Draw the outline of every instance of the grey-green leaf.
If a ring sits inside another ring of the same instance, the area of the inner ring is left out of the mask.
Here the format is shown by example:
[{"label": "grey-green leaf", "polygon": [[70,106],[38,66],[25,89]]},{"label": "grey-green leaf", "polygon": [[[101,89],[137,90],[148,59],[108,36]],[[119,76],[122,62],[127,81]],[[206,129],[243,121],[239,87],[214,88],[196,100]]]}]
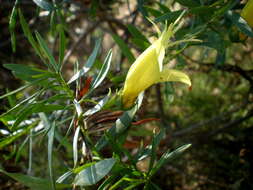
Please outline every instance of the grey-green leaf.
[{"label": "grey-green leaf", "polygon": [[229,10],[226,15],[239,30],[243,33],[250,37],[253,37],[253,32],[251,28],[243,18],[237,13],[230,10]]},{"label": "grey-green leaf", "polygon": [[92,108],[88,110],[82,115],[87,116],[88,116],[93,114],[101,110],[102,108],[108,100],[109,99],[109,95],[105,96],[102,100],[99,101],[97,105]]},{"label": "grey-green leaf", "polygon": [[102,67],[99,73],[94,81],[91,86],[91,89],[94,89],[98,87],[104,79],[106,76],[109,70],[111,64],[112,54],[112,50],[110,50],[107,55],[105,59]]},{"label": "grey-green leaf", "polygon": [[151,170],[150,175],[152,175],[156,173],[166,162],[171,161],[171,160],[176,158],[177,156],[181,154],[191,146],[191,144],[188,144],[184,145],[171,152],[169,151],[171,150],[166,151],[162,156],[153,169]]},{"label": "grey-green leaf", "polygon": [[[118,119],[116,121],[115,125],[110,128],[108,132],[108,135],[113,136],[111,137],[116,138],[124,132],[131,124],[133,118],[136,112],[139,108],[142,102],[143,98],[143,93],[142,93],[138,96],[137,103],[131,110],[129,110],[124,112],[122,116]],[[95,146],[97,150],[100,150],[108,144],[108,141],[105,135],[101,137]]]},{"label": "grey-green leaf", "polygon": [[101,39],[100,39],[96,41],[95,48],[94,48],[92,53],[89,57],[86,63],[82,69],[80,70],[73,76],[72,77],[68,82],[68,84],[72,83],[73,82],[82,76],[87,72],[88,72],[93,65],[97,56],[101,43]]},{"label": "grey-green leaf", "polygon": [[55,128],[55,122],[53,122],[49,131],[48,132],[48,161],[49,173],[51,185],[51,189],[55,190],[56,188],[54,179],[53,170],[52,162],[53,160],[53,144],[54,140]]},{"label": "grey-green leaf", "polygon": [[48,11],[52,11],[54,8],[53,4],[48,2],[49,1],[43,0],[33,0],[33,2],[39,6],[39,7]]},{"label": "grey-green leaf", "polygon": [[100,161],[93,165],[83,170],[79,173],[77,175],[74,180],[74,184],[80,186],[87,186],[95,184],[108,174],[116,162],[114,158],[108,158],[110,159],[105,159]]}]

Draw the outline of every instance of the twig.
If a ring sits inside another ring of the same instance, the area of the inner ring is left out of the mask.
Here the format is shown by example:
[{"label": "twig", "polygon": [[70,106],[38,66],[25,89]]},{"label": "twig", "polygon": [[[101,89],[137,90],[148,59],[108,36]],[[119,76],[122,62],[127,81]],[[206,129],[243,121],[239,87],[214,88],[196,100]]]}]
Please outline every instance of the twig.
[{"label": "twig", "polygon": [[186,128],[175,132],[170,136],[175,137],[180,137],[192,132],[194,130],[202,127],[206,125],[209,125],[213,123],[222,122],[226,121],[228,117],[229,117],[234,113],[239,111],[247,106],[248,102],[248,100],[241,105],[240,106],[229,111],[225,113],[217,115],[209,119],[193,124]]},{"label": "twig", "polygon": [[234,127],[247,120],[251,118],[252,116],[253,118],[253,110],[250,110],[246,116],[238,118],[224,125],[224,127],[217,129],[208,134],[208,137],[212,136],[224,131],[229,128]]}]

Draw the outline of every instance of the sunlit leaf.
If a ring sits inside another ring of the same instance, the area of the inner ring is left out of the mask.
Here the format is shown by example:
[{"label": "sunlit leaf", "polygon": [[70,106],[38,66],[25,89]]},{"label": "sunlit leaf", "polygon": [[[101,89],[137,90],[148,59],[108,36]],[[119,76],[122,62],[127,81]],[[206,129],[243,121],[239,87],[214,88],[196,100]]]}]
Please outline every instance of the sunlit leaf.
[{"label": "sunlit leaf", "polygon": [[110,68],[112,56],[112,50],[110,50],[107,55],[105,59],[102,67],[99,73],[95,79],[91,86],[91,89],[94,89],[98,87],[104,79],[106,76]]},{"label": "sunlit leaf", "polygon": [[68,84],[69,84],[75,81],[82,76],[87,72],[88,72],[93,65],[97,56],[99,49],[101,45],[101,39],[98,39],[96,42],[95,46],[92,53],[89,57],[87,61],[81,70],[80,70],[73,76],[71,78],[68,82]]},{"label": "sunlit leaf", "polygon": [[53,4],[45,0],[33,0],[33,2],[37,4],[39,7],[48,11],[52,11],[54,8]]},{"label": "sunlit leaf", "polygon": [[100,161],[93,165],[85,169],[79,173],[78,174],[75,178],[73,183],[76,185],[81,186],[87,186],[95,184],[108,174],[112,168],[115,163],[116,162],[114,158],[108,158],[110,159],[105,159]]},{"label": "sunlit leaf", "polygon": [[48,132],[48,163],[49,173],[51,185],[51,189],[55,190],[56,188],[54,179],[53,170],[52,162],[53,160],[53,144],[54,140],[55,128],[55,123],[54,121],[51,125],[51,127],[49,131]]}]

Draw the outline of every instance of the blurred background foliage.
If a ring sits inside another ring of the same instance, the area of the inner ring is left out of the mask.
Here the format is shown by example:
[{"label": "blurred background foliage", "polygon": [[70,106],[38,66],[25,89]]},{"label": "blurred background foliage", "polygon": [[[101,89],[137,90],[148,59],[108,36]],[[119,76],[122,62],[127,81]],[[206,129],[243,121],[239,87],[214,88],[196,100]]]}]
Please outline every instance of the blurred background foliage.
[{"label": "blurred background foliage", "polygon": [[[113,93],[122,87],[128,69],[135,59],[149,44],[154,38],[155,30],[147,17],[154,21],[161,27],[164,22],[171,23],[179,16],[182,10],[186,10],[184,26],[178,32],[174,38],[179,39],[186,35],[196,35],[202,42],[191,44],[183,44],[173,49],[172,54],[168,55],[170,59],[170,66],[187,72],[192,80],[192,87],[188,89],[184,85],[173,83],[166,83],[154,85],[145,92],[143,103],[135,117],[135,121],[147,118],[155,118],[160,120],[132,126],[128,134],[124,147],[133,155],[141,144],[150,144],[152,137],[152,131],[159,130],[159,126],[166,127],[166,135],[161,142],[156,152],[160,157],[166,149],[174,149],[186,143],[191,143],[192,147],[178,159],[163,166],[162,170],[156,173],[153,180],[161,189],[179,190],[219,190],[223,189],[240,190],[248,190],[253,189],[252,181],[253,177],[253,137],[253,109],[252,105],[253,69],[252,59],[253,55],[252,44],[253,33],[247,24],[240,20],[239,14],[247,1],[231,0],[129,0],[125,1],[111,0],[70,0],[34,1],[26,0],[12,1],[0,0],[0,75],[0,96],[21,86],[25,83],[13,76],[10,70],[6,69],[3,65],[13,63],[34,66],[41,69],[46,69],[25,36],[19,21],[17,11],[13,14],[15,23],[11,23],[11,14],[15,6],[21,10],[32,32],[38,31],[52,50],[54,57],[58,59],[59,31],[64,30],[66,47],[62,71],[64,79],[68,80],[73,76],[75,62],[78,61],[82,67],[91,53],[98,38],[102,38],[101,47],[90,76],[100,69],[109,49],[113,49],[112,65],[108,74],[101,86],[97,88],[92,100],[97,101],[108,93],[110,87]],[[29,146],[25,146],[19,153],[18,149],[26,137],[23,137],[0,149],[0,162],[5,171],[23,173],[27,173],[29,158]],[[32,175],[43,177],[47,177],[47,154],[42,154],[46,146],[43,142],[44,135],[33,139],[34,145]],[[57,156],[53,161],[56,177],[61,175],[66,171],[63,167],[72,162],[72,142],[74,131],[65,142],[64,148],[59,148],[53,153]],[[28,88],[16,94],[11,98],[0,99],[0,115],[19,101],[30,96],[35,89]],[[0,189],[26,189],[22,185],[1,174]],[[140,171],[147,171],[148,160],[144,160],[137,165]],[[4,138],[7,130],[3,119],[0,125],[0,137]],[[90,118],[92,125],[109,125],[97,121],[101,118]],[[111,156],[110,150],[104,150],[105,155]],[[93,103],[86,103],[86,107],[92,107]],[[109,106],[109,110],[118,110]],[[63,132],[68,128],[63,126]],[[84,76],[83,81],[88,80]],[[44,98],[48,97],[46,93]]]}]

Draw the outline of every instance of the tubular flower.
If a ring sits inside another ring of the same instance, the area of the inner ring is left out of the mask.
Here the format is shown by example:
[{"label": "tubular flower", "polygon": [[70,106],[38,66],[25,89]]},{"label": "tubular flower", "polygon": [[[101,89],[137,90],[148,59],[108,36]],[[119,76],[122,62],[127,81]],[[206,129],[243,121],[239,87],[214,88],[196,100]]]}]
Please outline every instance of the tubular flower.
[{"label": "tubular flower", "polygon": [[138,57],[135,61],[131,66],[128,72],[123,89],[122,96],[122,102],[124,108],[130,108],[134,103],[138,95],[143,91],[152,85],[156,83],[170,81],[181,82],[186,84],[190,86],[191,82],[188,76],[182,72],[174,69],[163,68],[163,61],[165,54],[166,48],[178,44],[182,42],[191,41],[195,41],[194,39],[190,39],[177,41],[173,42],[169,41],[179,27],[175,28],[175,24],[171,24],[162,32],[159,38],[155,41],[141,54]]},{"label": "tubular flower", "polygon": [[242,8],[241,16],[246,20],[250,27],[251,26],[253,29],[253,0],[249,0],[243,9]]}]

